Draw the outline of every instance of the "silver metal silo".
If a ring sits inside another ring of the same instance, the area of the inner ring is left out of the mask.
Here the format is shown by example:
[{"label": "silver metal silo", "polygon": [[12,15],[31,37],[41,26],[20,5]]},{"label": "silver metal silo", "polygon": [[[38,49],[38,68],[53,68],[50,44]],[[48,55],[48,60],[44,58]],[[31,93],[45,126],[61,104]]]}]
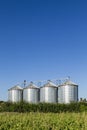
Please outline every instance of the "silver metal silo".
[{"label": "silver metal silo", "polygon": [[27,85],[27,87],[23,89],[23,100],[24,102],[33,103],[38,103],[39,101],[39,88],[31,82],[29,85],[28,87]]},{"label": "silver metal silo", "polygon": [[78,100],[78,85],[70,81],[66,81],[65,83],[59,86],[58,87],[58,102],[60,103],[64,103],[77,102]]},{"label": "silver metal silo", "polygon": [[48,83],[44,85],[44,86],[40,88],[40,102],[51,103],[56,103],[57,101],[57,88],[55,84],[54,84],[50,81],[48,81]]},{"label": "silver metal silo", "polygon": [[10,102],[14,102],[12,103],[17,102],[23,101],[22,100],[23,94],[22,96],[23,92],[23,89],[18,85],[17,85],[9,89],[8,90],[8,101]]}]

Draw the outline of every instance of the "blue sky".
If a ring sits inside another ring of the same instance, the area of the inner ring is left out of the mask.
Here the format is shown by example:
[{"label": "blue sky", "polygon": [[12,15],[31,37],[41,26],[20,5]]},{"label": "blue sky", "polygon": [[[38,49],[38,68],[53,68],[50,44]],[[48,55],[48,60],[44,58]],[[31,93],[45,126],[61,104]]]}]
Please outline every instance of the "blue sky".
[{"label": "blue sky", "polygon": [[18,83],[22,83],[25,78],[28,82],[31,81],[43,80],[54,79],[58,79],[64,77],[70,76],[72,81],[76,82],[79,86],[79,97],[87,98],[87,41],[87,1],[85,0],[29,0],[4,0],[0,2],[0,100],[7,100],[7,90],[11,87]]}]

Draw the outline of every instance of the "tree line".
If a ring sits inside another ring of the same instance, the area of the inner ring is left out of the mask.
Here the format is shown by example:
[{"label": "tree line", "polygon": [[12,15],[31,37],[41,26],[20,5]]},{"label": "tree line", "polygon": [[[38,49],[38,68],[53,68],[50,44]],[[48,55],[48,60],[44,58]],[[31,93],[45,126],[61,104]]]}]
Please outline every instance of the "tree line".
[{"label": "tree line", "polygon": [[87,103],[85,102],[72,103],[68,104],[61,104],[57,103],[57,104],[50,103],[46,103],[32,104],[27,103],[23,102],[17,103],[13,103],[0,101],[0,112],[24,112],[22,113],[27,112],[42,112],[46,113],[51,112],[55,113],[68,112],[80,112],[87,111]]}]

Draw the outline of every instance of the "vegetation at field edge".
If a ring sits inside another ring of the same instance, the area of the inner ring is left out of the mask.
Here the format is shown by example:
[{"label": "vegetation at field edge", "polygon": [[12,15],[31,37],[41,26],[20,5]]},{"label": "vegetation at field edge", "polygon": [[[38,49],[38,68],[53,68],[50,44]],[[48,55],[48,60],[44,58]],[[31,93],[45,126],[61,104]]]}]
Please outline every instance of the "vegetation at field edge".
[{"label": "vegetation at field edge", "polygon": [[87,103],[82,102],[76,103],[65,104],[61,104],[55,103],[56,104],[45,103],[31,104],[23,102],[17,103],[4,102],[0,102],[0,112],[21,112],[19,113],[23,112],[21,113],[30,112],[42,112],[47,113],[51,112],[54,113],[69,112],[77,112],[75,113],[87,111]]}]

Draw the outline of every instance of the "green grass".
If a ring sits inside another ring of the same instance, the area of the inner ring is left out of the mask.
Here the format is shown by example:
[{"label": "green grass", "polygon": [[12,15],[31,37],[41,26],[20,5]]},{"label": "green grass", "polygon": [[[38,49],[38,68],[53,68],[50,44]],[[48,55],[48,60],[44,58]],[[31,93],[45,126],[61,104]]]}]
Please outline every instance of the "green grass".
[{"label": "green grass", "polygon": [[87,113],[83,112],[84,113],[59,113],[61,114],[57,113],[0,113],[0,130],[87,130]]}]

